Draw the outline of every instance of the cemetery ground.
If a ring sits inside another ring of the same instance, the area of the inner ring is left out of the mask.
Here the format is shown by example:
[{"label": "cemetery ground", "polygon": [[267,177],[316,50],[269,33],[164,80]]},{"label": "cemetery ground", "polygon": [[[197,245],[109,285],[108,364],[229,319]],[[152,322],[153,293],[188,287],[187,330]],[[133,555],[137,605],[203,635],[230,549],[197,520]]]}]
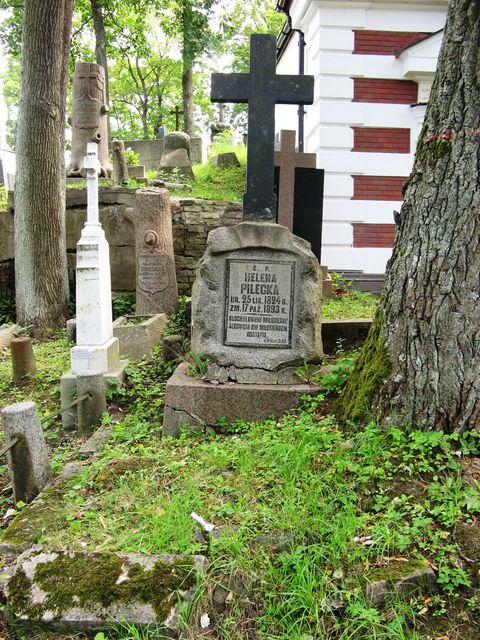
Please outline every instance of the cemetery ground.
[{"label": "cemetery ground", "polygon": [[[387,429],[368,425],[339,424],[334,417],[334,398],[351,370],[354,354],[337,353],[331,373],[322,379],[323,395],[303,397],[302,406],[278,420],[220,425],[221,434],[184,433],[180,439],[160,438],[163,392],[174,365],[163,363],[160,350],[152,360],[132,363],[123,388],[109,390],[109,410],[102,423],[111,429],[110,440],[87,460],[78,455],[83,440],[74,432],[63,432],[59,418],[45,424],[45,435],[56,477],[68,461],[78,463],[75,475],[61,487],[46,488],[44,501],[14,509],[5,465],[2,469],[1,501],[5,542],[43,545],[48,549],[207,555],[209,567],[192,604],[181,611],[182,638],[309,640],[313,639],[468,640],[479,637],[480,596],[478,592],[480,487],[480,434],[446,435],[439,431],[419,432],[402,425]],[[59,377],[68,366],[70,345],[62,332],[34,345],[39,373],[33,382],[19,389],[12,386],[8,351],[0,354],[0,391],[2,405],[33,398],[42,416],[59,409]],[[84,638],[22,628],[4,621],[1,638],[38,639]],[[117,623],[111,637],[152,640],[162,636]],[[190,515],[194,511],[216,526],[206,539]],[[422,574],[426,581],[402,592],[401,577]],[[170,322],[170,333],[187,332],[182,309]],[[338,317],[341,300],[324,306]],[[376,306],[366,293],[362,301]],[[97,633],[97,640],[110,636]]]}]

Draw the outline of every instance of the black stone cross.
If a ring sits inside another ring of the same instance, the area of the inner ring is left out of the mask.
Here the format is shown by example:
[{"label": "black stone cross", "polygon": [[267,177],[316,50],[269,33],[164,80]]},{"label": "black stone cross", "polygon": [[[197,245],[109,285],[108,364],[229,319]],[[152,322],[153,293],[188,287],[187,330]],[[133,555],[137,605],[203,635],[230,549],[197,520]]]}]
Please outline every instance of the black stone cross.
[{"label": "black stone cross", "polygon": [[173,111],[172,109],[170,112],[171,115],[175,115],[176,121],[176,131],[179,131],[179,117],[184,114],[184,111],[179,109],[178,104]]},{"label": "black stone cross", "polygon": [[247,184],[247,191],[244,195],[244,220],[276,220],[276,201],[274,193],[274,142],[275,104],[296,104],[301,105],[313,103],[314,81],[313,76],[294,75],[276,75],[276,39],[274,35],[261,35],[255,34],[250,37],[250,74],[212,74],[211,97],[212,102],[229,102],[240,103],[247,102],[249,106],[248,125]]}]

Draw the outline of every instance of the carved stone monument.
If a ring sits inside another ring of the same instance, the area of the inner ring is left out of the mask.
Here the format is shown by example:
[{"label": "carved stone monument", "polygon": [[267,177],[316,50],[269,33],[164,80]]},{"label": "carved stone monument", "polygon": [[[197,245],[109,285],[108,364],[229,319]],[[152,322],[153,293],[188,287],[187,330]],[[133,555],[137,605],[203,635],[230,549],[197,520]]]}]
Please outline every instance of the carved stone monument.
[{"label": "carved stone monument", "polygon": [[206,426],[215,427],[219,420],[257,420],[282,413],[298,405],[301,395],[317,389],[300,378],[295,370],[299,366],[318,367],[322,355],[321,320],[322,272],[308,242],[292,234],[286,227],[272,222],[277,215],[274,191],[274,112],[276,103],[311,103],[313,99],[313,78],[308,76],[277,76],[275,72],[275,36],[252,35],[250,74],[212,75],[212,99],[221,102],[249,102],[249,143],[247,165],[247,192],[244,197],[244,219],[249,220],[233,227],[221,227],[210,232],[205,253],[199,264],[192,294],[192,350],[205,363],[203,379],[190,377],[185,364],[180,365],[166,387],[163,433],[177,436],[182,425],[198,430]]},{"label": "carved stone monument", "polygon": [[164,313],[168,314],[176,311],[178,304],[178,292],[176,279],[173,244],[171,211],[169,194],[166,189],[156,188],[148,188],[137,191],[136,197],[137,205],[136,215],[133,219],[136,229],[136,257],[137,275],[136,298],[136,315],[151,315],[159,313]]},{"label": "carved stone monument", "polygon": [[322,355],[321,328],[321,305],[322,275],[318,263],[307,242],[291,234],[285,227],[270,223],[244,222],[232,228],[223,227],[210,232],[206,252],[199,265],[192,295],[192,351],[207,364],[202,379],[190,377],[185,364],[181,364],[168,383],[166,389],[163,434],[178,435],[182,424],[198,431],[204,424],[214,428],[221,418],[230,421],[237,419],[258,420],[273,414],[277,416],[298,405],[302,395],[317,390],[298,376],[296,369],[308,363],[310,373],[318,367]]},{"label": "carved stone monument", "polygon": [[[87,219],[77,246],[76,289],[76,344],[71,350],[71,370],[61,377],[61,393],[62,405],[69,403],[76,388],[77,376],[94,376],[100,374],[106,378],[122,379],[128,362],[120,359],[118,338],[113,337],[111,298],[111,282],[109,252],[109,246],[99,219],[98,192],[98,181],[99,163],[97,153],[97,143],[89,142],[83,164],[87,174]],[[76,420],[76,408],[62,414],[64,429],[72,428]]]},{"label": "carved stone monument", "polygon": [[98,148],[99,171],[101,177],[110,177],[112,173],[112,168],[109,162],[107,123],[107,108],[105,96],[105,74],[102,66],[92,63],[76,62],[73,83],[72,141],[72,150],[70,163],[67,168],[67,177],[85,177],[84,157],[87,155],[87,142],[97,142]]},{"label": "carved stone monument", "polygon": [[[252,382],[265,381],[263,372],[279,370],[308,362],[318,362],[322,354],[321,331],[321,271],[308,243],[290,233],[282,226],[269,223],[244,223],[231,227],[222,227],[210,232],[205,253],[200,263],[192,294],[192,349],[201,357],[211,361],[222,367],[250,369]],[[254,373],[259,369],[260,379]],[[222,318],[223,322],[213,321]]]}]

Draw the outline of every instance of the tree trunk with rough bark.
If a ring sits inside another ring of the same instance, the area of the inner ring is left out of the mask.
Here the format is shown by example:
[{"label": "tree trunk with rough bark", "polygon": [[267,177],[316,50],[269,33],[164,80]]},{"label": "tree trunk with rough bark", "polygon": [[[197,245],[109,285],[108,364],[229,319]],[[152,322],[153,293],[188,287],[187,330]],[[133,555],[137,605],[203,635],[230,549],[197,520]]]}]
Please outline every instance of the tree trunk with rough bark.
[{"label": "tree trunk with rough bark", "polygon": [[184,68],[182,76],[182,91],[184,119],[184,132],[192,137],[194,134],[195,125],[194,120],[193,86],[193,64],[184,64]]},{"label": "tree trunk with rough bark", "polygon": [[386,279],[380,307],[356,368],[339,402],[340,413],[347,419],[364,419],[373,413],[383,424],[412,425],[425,429],[443,429],[450,432],[480,427],[480,149],[480,3],[469,0],[451,0],[438,67],[422,131],[418,143],[414,167],[405,190],[405,199],[398,218],[398,230],[393,254],[387,268]]},{"label": "tree trunk with rough bark", "polygon": [[[90,0],[91,4],[95,38],[95,53],[96,63],[103,67],[105,74],[105,101],[108,108],[109,103],[109,85],[108,62],[106,50],[105,25],[103,15],[102,6],[98,0]],[[107,112],[107,123],[108,137],[110,140],[110,120]]]},{"label": "tree trunk with rough bark", "polygon": [[68,56],[73,4],[73,0],[25,0],[22,69],[17,137],[17,171],[15,193],[15,261],[16,307],[18,320],[21,325],[32,325],[39,336],[48,327],[62,325],[68,316],[68,284],[65,233],[65,173],[64,150]]}]

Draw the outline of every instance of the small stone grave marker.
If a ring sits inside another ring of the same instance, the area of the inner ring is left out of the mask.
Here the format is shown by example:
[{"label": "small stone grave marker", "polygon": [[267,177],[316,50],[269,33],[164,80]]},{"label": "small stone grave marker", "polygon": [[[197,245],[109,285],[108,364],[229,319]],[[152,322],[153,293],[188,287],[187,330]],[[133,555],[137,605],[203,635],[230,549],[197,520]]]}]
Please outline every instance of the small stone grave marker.
[{"label": "small stone grave marker", "polygon": [[172,223],[169,192],[165,189],[155,188],[148,188],[136,191],[137,211],[133,219],[135,226],[137,264],[136,315],[153,315],[159,313],[173,313],[178,307],[178,292],[175,269],[172,229]]}]

